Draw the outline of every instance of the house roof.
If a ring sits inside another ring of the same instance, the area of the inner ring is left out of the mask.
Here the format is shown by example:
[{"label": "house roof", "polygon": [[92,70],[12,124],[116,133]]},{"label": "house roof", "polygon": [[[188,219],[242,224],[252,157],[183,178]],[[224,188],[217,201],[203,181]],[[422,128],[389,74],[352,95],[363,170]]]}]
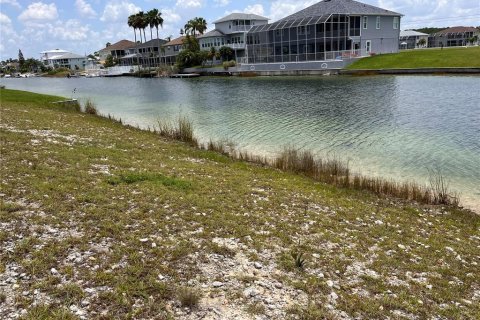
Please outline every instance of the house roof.
[{"label": "house roof", "polygon": [[301,26],[312,25],[326,22],[332,14],[356,15],[397,16],[402,16],[402,14],[365,4],[352,0],[324,0],[293,14],[271,24],[254,26],[249,32],[257,32],[274,30]]},{"label": "house roof", "polygon": [[453,34],[469,32],[479,32],[478,28],[470,27],[457,26],[455,27],[447,28],[447,29],[436,32],[435,35],[440,35]]},{"label": "house roof", "polygon": [[352,0],[324,0],[280,20],[294,20],[303,18],[314,17],[333,14],[349,14],[372,15],[397,16],[402,16],[402,14],[377,7]]},{"label": "house roof", "polygon": [[60,55],[49,58],[53,60],[58,59],[77,59],[86,58],[86,56],[84,56],[72,53],[68,53],[66,54]]},{"label": "house roof", "polygon": [[181,45],[183,44],[183,40],[187,37],[186,36],[182,36],[180,37],[179,37],[170,41],[170,42],[165,43],[163,46]]},{"label": "house roof", "polygon": [[101,51],[109,51],[120,50],[124,50],[131,47],[135,46],[135,43],[131,41],[127,40],[121,40],[111,45],[100,50]]},{"label": "house roof", "polygon": [[253,20],[268,21],[269,19],[260,15],[243,13],[232,13],[218,20],[213,22],[214,24],[224,22],[235,20]]},{"label": "house roof", "polygon": [[204,34],[200,36],[198,36],[199,39],[204,38],[212,37],[216,37],[225,36],[225,34],[220,31],[216,29],[213,30]]},{"label": "house roof", "polygon": [[403,30],[405,31],[400,31],[400,37],[420,36],[428,36],[428,34],[423,33],[412,30]]},{"label": "house roof", "polygon": [[140,48],[157,47],[163,45],[167,43],[167,41],[163,39],[153,39],[143,43],[139,43],[132,45],[134,46],[129,47],[129,49],[132,48]]}]

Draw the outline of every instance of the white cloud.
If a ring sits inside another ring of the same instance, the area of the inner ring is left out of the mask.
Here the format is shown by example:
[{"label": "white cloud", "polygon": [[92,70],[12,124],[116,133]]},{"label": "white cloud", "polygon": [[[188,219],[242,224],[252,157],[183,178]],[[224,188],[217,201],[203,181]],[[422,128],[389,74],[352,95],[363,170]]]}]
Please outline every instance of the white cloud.
[{"label": "white cloud", "polygon": [[36,21],[54,20],[58,18],[58,12],[55,3],[47,4],[40,2],[36,2],[29,5],[26,10],[21,13],[18,18],[23,22]]},{"label": "white cloud", "polygon": [[163,9],[161,10],[162,14],[162,17],[166,23],[177,23],[181,21],[182,19],[180,15],[173,10],[167,9]]},{"label": "white cloud", "polygon": [[97,16],[97,14],[93,8],[92,9],[91,5],[84,0],[76,0],[75,4],[76,8],[80,15],[80,16],[88,18],[92,18]]},{"label": "white cloud", "polygon": [[202,0],[177,0],[176,5],[178,7],[186,9],[191,8],[199,8],[203,7],[204,3],[204,1]]},{"label": "white cloud", "polygon": [[215,5],[218,7],[224,7],[230,4],[230,0],[214,0]]},{"label": "white cloud", "polygon": [[286,17],[294,13],[304,9],[318,2],[318,0],[291,1],[276,0],[271,3],[270,12],[269,16],[272,22],[273,22]]},{"label": "white cloud", "polygon": [[74,41],[87,40],[89,33],[89,25],[84,25],[78,20],[72,19],[65,22],[58,22],[53,25],[48,25],[49,29],[49,34],[57,39],[62,40]]},{"label": "white cloud", "polygon": [[0,25],[3,27],[7,25],[11,25],[11,19],[6,15],[0,12]]},{"label": "white cloud", "polygon": [[100,20],[106,22],[112,22],[123,21],[126,23],[129,15],[134,14],[142,10],[141,8],[136,6],[136,5],[127,1],[117,2],[111,1],[106,4],[103,14]]},{"label": "white cloud", "polygon": [[244,10],[244,13],[255,14],[263,16],[264,14],[264,9],[262,5],[260,4],[254,4],[256,5],[251,5],[247,6]]},{"label": "white cloud", "polygon": [[21,7],[21,6],[18,2],[17,0],[0,0],[0,4],[7,4],[11,5],[20,9]]}]

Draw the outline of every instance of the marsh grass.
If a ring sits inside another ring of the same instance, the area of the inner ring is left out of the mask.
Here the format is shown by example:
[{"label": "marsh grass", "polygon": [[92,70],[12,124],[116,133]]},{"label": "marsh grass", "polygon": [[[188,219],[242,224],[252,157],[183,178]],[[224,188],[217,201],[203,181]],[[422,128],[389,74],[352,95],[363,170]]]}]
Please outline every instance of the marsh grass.
[{"label": "marsh grass", "polygon": [[173,139],[188,143],[194,146],[199,147],[198,141],[194,135],[193,122],[184,116],[179,116],[174,122],[159,120],[157,121],[158,125],[158,133],[162,136]]},{"label": "marsh grass", "polygon": [[84,112],[88,114],[94,115],[98,115],[98,110],[96,106],[92,100],[91,99],[87,99],[85,102],[84,107]]}]

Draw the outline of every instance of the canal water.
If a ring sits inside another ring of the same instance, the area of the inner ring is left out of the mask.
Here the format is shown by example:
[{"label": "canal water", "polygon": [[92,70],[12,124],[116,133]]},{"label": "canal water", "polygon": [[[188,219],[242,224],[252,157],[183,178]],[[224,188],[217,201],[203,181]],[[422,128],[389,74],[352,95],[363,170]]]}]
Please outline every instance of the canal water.
[{"label": "canal water", "polygon": [[61,79],[39,78],[15,79],[1,79],[0,83],[8,88],[53,94],[81,99],[92,98],[102,114],[112,114],[130,124],[146,127],[156,125],[159,119],[173,119],[182,114],[193,120],[196,134],[202,141],[228,139],[235,142],[237,148],[272,157],[287,145],[310,150],[320,157],[335,156],[348,161],[352,169],[365,175],[415,181],[427,184],[432,170],[440,170],[449,182],[452,189],[460,193],[463,205],[480,212],[480,76],[377,76],[365,77],[323,76],[318,77],[197,78],[193,79],[81,78]]}]

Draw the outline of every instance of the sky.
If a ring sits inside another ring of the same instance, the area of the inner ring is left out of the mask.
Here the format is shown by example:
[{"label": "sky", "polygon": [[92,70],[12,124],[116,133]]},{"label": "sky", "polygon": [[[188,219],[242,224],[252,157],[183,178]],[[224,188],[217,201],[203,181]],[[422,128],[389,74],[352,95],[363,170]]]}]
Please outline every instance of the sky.
[{"label": "sky", "polygon": [[[209,30],[214,29],[213,21],[233,12],[255,13],[270,18],[271,23],[315,3],[320,0],[118,0],[114,1],[88,0],[0,0],[0,60],[18,57],[18,50],[21,49],[25,57],[39,58],[41,50],[62,49],[79,54],[89,54],[104,48],[107,42],[114,43],[123,39],[134,40],[133,29],[129,28],[126,22],[128,16],[141,10],[146,11],[157,7],[162,13],[164,24],[159,37],[178,37],[180,30],[190,18],[202,17],[207,21]],[[404,14],[401,23],[401,30],[421,27],[480,26],[480,0],[362,0],[362,2]]]}]

